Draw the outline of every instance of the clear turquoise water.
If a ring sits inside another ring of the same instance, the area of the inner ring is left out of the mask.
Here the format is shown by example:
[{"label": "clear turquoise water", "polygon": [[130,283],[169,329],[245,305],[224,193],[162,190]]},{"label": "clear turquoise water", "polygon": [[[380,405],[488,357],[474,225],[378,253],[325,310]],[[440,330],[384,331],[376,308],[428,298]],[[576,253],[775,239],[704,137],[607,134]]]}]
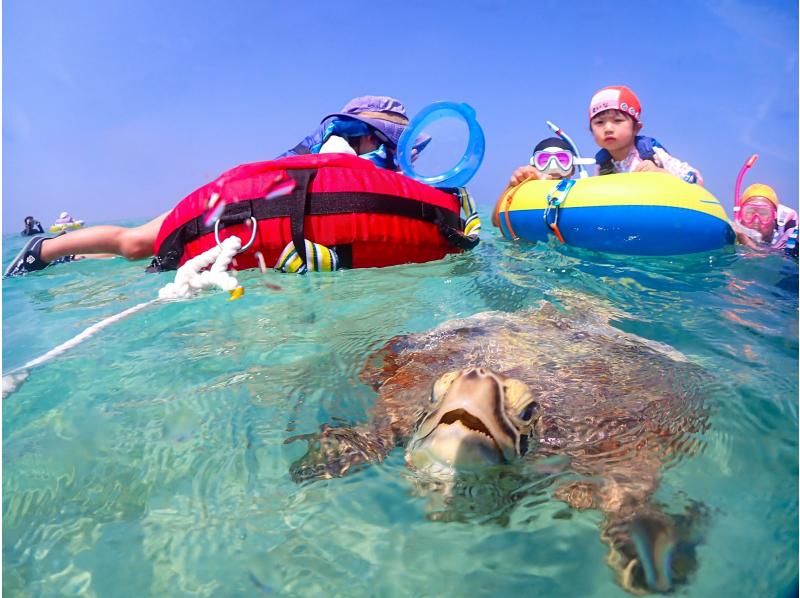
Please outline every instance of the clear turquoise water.
[{"label": "clear turquoise water", "polygon": [[[427,330],[444,321],[489,309],[518,310],[567,289],[608,301],[631,316],[614,323],[621,329],[670,344],[707,369],[715,380],[706,450],[667,469],[657,498],[670,506],[690,496],[711,508],[711,523],[698,553],[700,568],[681,596],[779,596],[796,587],[798,543],[798,317],[797,266],[781,257],[751,257],[733,252],[665,259],[631,259],[562,248],[510,244],[488,229],[477,251],[430,264],[297,277],[252,271],[239,274],[247,295],[234,303],[217,291],[184,303],[154,304],[109,327],[72,350],[32,370],[28,379],[3,402],[3,591],[12,596],[199,596],[308,595],[389,596],[494,595],[623,596],[605,562],[606,548],[598,539],[599,514],[585,511],[563,520],[563,504],[553,500],[519,503],[506,523],[443,523],[426,519],[427,499],[415,495],[399,449],[384,463],[347,478],[297,486],[289,479],[288,465],[304,451],[300,443],[284,445],[287,436],[315,431],[322,422],[363,420],[376,395],[357,378],[366,357],[395,335]],[[3,282],[3,369],[5,373],[67,340],[95,322],[154,297],[172,274],[143,275],[144,264],[110,260],[58,265],[42,273]],[[3,245],[4,268],[23,241],[19,236],[6,236]]]}]

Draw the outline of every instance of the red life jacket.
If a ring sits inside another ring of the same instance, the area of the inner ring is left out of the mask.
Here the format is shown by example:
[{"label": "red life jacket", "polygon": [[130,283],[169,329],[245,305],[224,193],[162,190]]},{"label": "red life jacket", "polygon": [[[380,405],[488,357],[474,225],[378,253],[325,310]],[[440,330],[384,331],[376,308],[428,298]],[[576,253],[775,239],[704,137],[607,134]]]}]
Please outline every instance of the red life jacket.
[{"label": "red life jacket", "polygon": [[[181,201],[164,220],[154,245],[154,259],[149,271],[171,270],[216,245],[213,222],[207,226],[202,223],[212,196],[217,193],[226,205],[218,224],[220,240],[236,234],[246,244],[253,232],[251,218],[255,219],[257,228],[253,245],[235,258],[237,269],[258,267],[256,252],[260,252],[271,267],[291,240],[305,261],[304,238],[335,249],[342,267],[380,267],[404,263],[430,261],[473,247],[477,241],[464,236],[459,200],[451,194],[420,183],[401,174],[378,168],[366,160],[345,153],[297,156],[242,165],[225,172],[214,181],[196,190]],[[276,175],[295,179],[295,187],[289,194],[269,199],[265,197],[275,186]]]}]

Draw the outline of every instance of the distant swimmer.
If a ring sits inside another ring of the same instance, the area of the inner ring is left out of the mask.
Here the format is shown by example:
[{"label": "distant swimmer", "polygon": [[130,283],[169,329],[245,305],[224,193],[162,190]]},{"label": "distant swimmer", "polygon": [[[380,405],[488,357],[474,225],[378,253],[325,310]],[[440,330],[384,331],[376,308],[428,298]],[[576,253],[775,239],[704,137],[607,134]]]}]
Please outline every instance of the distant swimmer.
[{"label": "distant swimmer", "polygon": [[737,240],[742,244],[754,249],[782,250],[793,257],[797,258],[797,211],[781,204],[776,193],[772,187],[764,184],[757,183],[749,186],[742,194],[737,222],[735,226],[737,231]]},{"label": "distant swimmer", "polygon": [[20,233],[24,236],[31,236],[35,234],[39,234],[44,233],[41,223],[32,216],[27,216],[24,220],[24,230]]}]

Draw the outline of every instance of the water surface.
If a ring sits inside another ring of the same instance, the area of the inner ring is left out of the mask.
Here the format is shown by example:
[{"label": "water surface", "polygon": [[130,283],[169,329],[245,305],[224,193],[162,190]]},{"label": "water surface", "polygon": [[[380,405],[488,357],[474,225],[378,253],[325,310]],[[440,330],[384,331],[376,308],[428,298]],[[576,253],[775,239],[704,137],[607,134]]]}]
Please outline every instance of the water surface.
[{"label": "water surface", "polygon": [[[667,469],[656,498],[668,506],[695,499],[709,508],[712,519],[698,552],[700,568],[681,595],[781,595],[796,585],[798,542],[798,318],[797,265],[779,256],[751,256],[733,251],[673,258],[629,258],[553,246],[515,245],[486,230],[476,251],[429,264],[301,276],[253,271],[238,273],[247,295],[232,303],[223,292],[208,292],[190,301],[152,304],[39,367],[3,402],[3,589],[8,595],[169,596],[304,595],[395,596],[487,595],[615,596],[623,594],[604,560],[607,550],[598,537],[599,513],[588,511],[564,516],[565,505],[548,497],[514,504],[506,521],[437,522],[430,519],[428,499],[415,493],[399,448],[385,462],[349,477],[298,486],[289,479],[289,464],[303,453],[302,443],[283,444],[289,436],[316,431],[323,422],[353,423],[366,419],[376,393],[358,379],[364,360],[396,335],[426,331],[443,322],[487,310],[515,311],[569,294],[586,297],[586,309],[606,304],[626,313],[612,323],[620,329],[671,345],[711,373],[711,426],[703,436],[706,450]],[[6,374],[110,315],[154,298],[172,274],[144,275],[145,262],[83,260],[3,282],[3,370]],[[3,245],[3,268],[22,244],[20,236],[6,236]]]}]

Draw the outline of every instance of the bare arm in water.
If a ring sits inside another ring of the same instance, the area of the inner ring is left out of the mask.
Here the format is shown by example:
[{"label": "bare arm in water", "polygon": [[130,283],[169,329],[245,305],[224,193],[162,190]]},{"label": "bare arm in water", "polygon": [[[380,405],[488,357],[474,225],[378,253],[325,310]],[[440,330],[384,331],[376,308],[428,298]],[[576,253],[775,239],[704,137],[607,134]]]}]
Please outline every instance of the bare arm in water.
[{"label": "bare arm in water", "polygon": [[132,228],[108,225],[95,226],[77,230],[61,236],[43,241],[41,245],[41,259],[48,262],[67,255],[84,254],[110,254],[122,256],[130,260],[142,259],[152,256],[155,242],[158,232],[164,219],[170,212],[166,212],[154,219],[140,226]]}]

